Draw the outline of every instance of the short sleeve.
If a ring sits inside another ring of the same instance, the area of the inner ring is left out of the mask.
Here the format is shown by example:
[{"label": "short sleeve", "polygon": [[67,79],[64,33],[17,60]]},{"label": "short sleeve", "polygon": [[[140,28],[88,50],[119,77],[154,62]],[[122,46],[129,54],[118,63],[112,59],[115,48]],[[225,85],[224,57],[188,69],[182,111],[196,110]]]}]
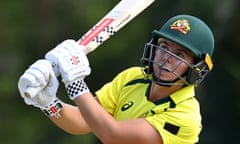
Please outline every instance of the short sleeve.
[{"label": "short sleeve", "polygon": [[202,127],[201,122],[201,117],[200,113],[197,113],[189,111],[182,111],[180,106],[180,108],[169,110],[166,112],[162,112],[160,113],[156,112],[156,114],[145,118],[160,134],[163,139],[164,143],[165,144],[176,144],[174,143],[181,144],[193,144],[198,142],[200,132]]},{"label": "short sleeve", "polygon": [[117,102],[121,93],[122,89],[125,85],[125,84],[139,76],[142,75],[142,72],[140,67],[132,67],[125,70],[120,73],[110,82],[106,84],[100,89],[95,93],[100,103],[106,111],[107,111],[111,114],[113,114],[116,108]]}]

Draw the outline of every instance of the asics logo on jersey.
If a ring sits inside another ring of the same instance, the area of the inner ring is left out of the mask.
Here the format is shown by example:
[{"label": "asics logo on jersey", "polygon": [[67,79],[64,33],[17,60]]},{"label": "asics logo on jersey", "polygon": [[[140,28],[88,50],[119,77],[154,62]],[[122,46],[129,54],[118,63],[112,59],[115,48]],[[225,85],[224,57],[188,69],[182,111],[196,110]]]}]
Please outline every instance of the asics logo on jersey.
[{"label": "asics logo on jersey", "polygon": [[121,111],[125,111],[131,107],[132,107],[134,103],[131,101],[129,101],[129,102],[123,105],[121,109]]}]

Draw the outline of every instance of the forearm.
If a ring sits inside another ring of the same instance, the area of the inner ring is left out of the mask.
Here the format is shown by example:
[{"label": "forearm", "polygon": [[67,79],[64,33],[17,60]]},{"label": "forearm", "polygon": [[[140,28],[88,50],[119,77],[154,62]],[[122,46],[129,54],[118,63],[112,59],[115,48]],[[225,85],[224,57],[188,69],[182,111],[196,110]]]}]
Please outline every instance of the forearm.
[{"label": "forearm", "polygon": [[75,102],[81,110],[84,117],[89,126],[96,135],[100,138],[102,142],[107,143],[108,141],[113,139],[113,137],[111,136],[115,135],[119,125],[117,123],[115,119],[107,112],[102,108],[100,104],[96,101],[91,93],[86,93],[80,96],[75,99]]},{"label": "forearm", "polygon": [[81,113],[77,107],[64,103],[63,104],[63,108],[60,112],[60,117],[58,118],[54,117],[50,117],[51,120],[59,127],[65,131],[71,134],[77,135],[79,134],[83,134],[87,133],[91,131],[87,124],[83,118],[81,114]]},{"label": "forearm", "polygon": [[162,140],[161,137],[155,128],[144,119],[142,118],[123,121],[118,121],[112,116],[98,103],[94,99],[91,93],[85,93],[75,99],[75,102],[81,111],[84,118],[94,134],[100,139],[102,143],[107,144],[121,144],[125,143],[138,144],[162,144]]}]

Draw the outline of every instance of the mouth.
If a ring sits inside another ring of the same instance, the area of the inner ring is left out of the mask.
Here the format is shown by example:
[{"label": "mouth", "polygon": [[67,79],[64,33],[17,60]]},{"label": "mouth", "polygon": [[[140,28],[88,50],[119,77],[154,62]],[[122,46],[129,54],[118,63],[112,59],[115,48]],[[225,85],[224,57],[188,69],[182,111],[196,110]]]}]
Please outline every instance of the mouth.
[{"label": "mouth", "polygon": [[164,66],[159,66],[159,70],[162,71],[167,72],[171,72],[173,71],[169,68]]},{"label": "mouth", "polygon": [[176,76],[174,74],[172,69],[168,67],[164,66],[160,66],[159,65],[158,70],[159,68],[158,73],[155,73],[159,76],[157,77],[165,81],[168,80],[166,81],[171,80],[176,78]]}]

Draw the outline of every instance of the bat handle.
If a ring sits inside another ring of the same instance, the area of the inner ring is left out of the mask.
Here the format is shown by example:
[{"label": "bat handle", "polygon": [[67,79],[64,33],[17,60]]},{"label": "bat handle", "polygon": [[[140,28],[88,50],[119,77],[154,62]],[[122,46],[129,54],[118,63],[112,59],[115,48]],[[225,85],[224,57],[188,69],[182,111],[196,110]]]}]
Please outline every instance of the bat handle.
[{"label": "bat handle", "polygon": [[84,52],[86,55],[91,52],[91,48],[89,47],[87,47],[81,44],[81,40],[80,38],[77,42],[78,44]]},{"label": "bat handle", "polygon": [[29,98],[34,98],[42,89],[42,87],[27,87],[24,92],[24,95]]}]

